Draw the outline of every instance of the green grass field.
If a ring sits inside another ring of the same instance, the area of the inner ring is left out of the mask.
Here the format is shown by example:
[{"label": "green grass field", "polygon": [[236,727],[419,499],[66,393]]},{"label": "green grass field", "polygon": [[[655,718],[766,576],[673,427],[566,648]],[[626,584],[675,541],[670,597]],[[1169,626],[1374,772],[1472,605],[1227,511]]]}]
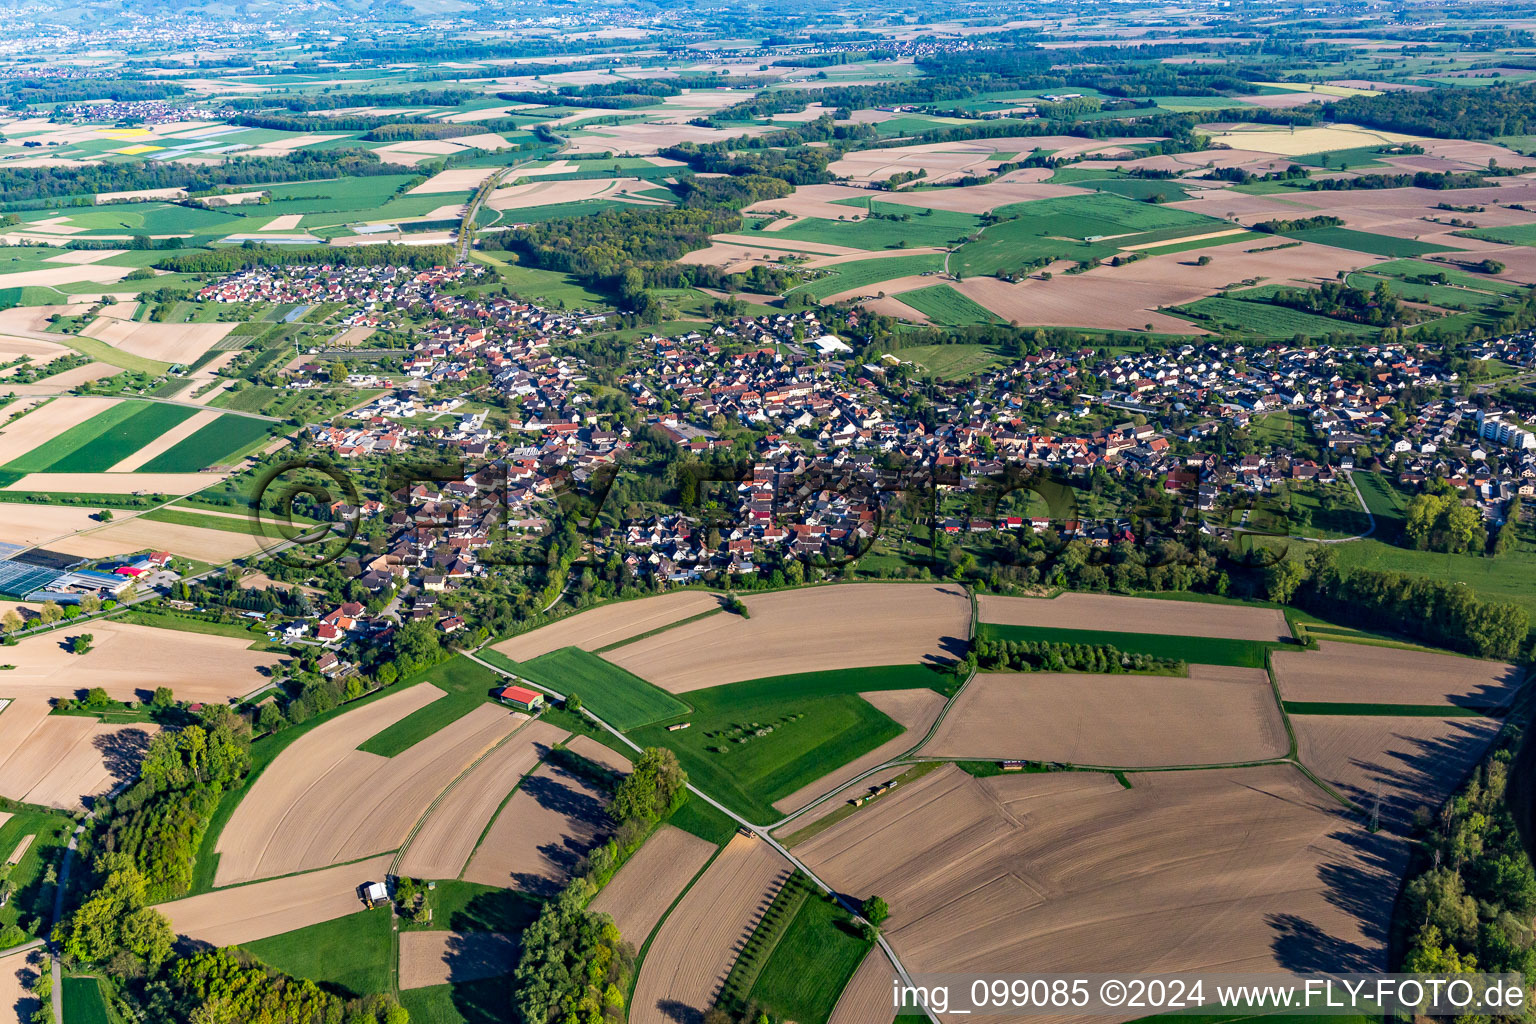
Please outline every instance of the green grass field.
[{"label": "green grass field", "polygon": [[1264,337],[1289,339],[1298,333],[1310,337],[1325,337],[1335,332],[1346,334],[1374,333],[1375,329],[1264,302],[1211,296],[1188,304],[1180,309],[1196,315],[1196,322],[1213,322]]},{"label": "green grass field", "polygon": [[819,301],[831,295],[856,289],[872,289],[881,282],[941,270],[944,264],[944,256],[937,254],[915,254],[906,256],[851,261],[826,268],[828,273],[824,276],[791,289],[788,294],[803,293]]},{"label": "green grass field", "polygon": [[749,998],[769,1008],[777,1017],[805,1024],[826,1024],[841,993],[873,945],[855,932],[850,915],[829,899],[814,891],[802,904],[752,986]]},{"label": "green grass field", "polygon": [[49,467],[50,472],[104,472],[153,441],[194,414],[195,410],[187,407],[157,403],[139,408],[127,419],[98,434],[78,449],[53,462]]},{"label": "green grass field", "polygon": [[71,1024],[114,1024],[109,1014],[101,987],[101,982],[95,977],[67,977],[63,979],[62,990],[63,1018]]},{"label": "green grass field", "polygon": [[196,411],[185,407],[126,400],[65,431],[57,437],[7,464],[4,469],[17,472],[68,471],[93,472],[108,469]]},{"label": "green grass field", "polygon": [[1480,717],[1481,711],[1476,708],[1439,705],[1414,705],[1308,702],[1284,701],[1283,706],[1286,713],[1292,715],[1386,717],[1429,717],[1434,718],[1457,717]]},{"label": "green grass field", "polygon": [[0,862],[4,862],[27,835],[35,837],[8,877],[15,890],[6,906],[0,909],[0,926],[15,924],[24,928],[35,920],[41,922],[45,928],[52,907],[53,887],[43,884],[47,867],[60,853],[73,829],[73,823],[61,812],[49,812],[31,809],[19,809],[9,812],[12,816],[0,829]]},{"label": "green grass field", "polygon": [[482,703],[492,699],[491,693],[503,683],[503,679],[490,670],[464,658],[456,658],[426,672],[421,679],[445,691],[444,695],[393,724],[359,745],[359,750],[387,757],[394,757],[472,711]]},{"label": "green grass field", "polygon": [[968,276],[1017,270],[1032,259],[1046,257],[1078,260],[1107,259],[1127,246],[1229,227],[1227,222],[1161,205],[1136,201],[1107,192],[1088,195],[1060,197],[1009,205],[994,211],[1003,220],[986,228],[980,238],[964,244],[951,260],[951,268]]},{"label": "green grass field", "polygon": [[1353,251],[1393,257],[1409,257],[1438,252],[1451,251],[1450,247],[1338,227],[1326,227],[1285,234],[1286,238],[1312,242]]},{"label": "green grass field", "polygon": [[687,713],[689,707],[674,696],[595,655],[574,647],[568,647],[516,665],[511,671],[562,693],[574,693],[597,715],[624,732],[665,719],[675,718]]},{"label": "green grass field", "polygon": [[949,345],[918,346],[899,349],[895,354],[903,360],[917,363],[938,378],[948,380],[962,379],[1006,364],[1012,358],[994,345]]},{"label": "green grass field", "polygon": [[536,919],[543,905],[540,899],[518,891],[457,880],[438,880],[427,897],[432,911],[432,921],[424,924],[402,923],[402,930],[450,930],[458,932],[494,932],[504,934],[518,934]]},{"label": "green grass field", "polygon": [[177,508],[158,508],[142,514],[142,518],[150,521],[163,522],[235,533],[250,533],[253,529],[253,525],[247,517],[238,517],[203,515]]},{"label": "green grass field", "polygon": [[391,991],[394,956],[390,908],[381,907],[245,944],[243,948],[265,963],[287,974],[340,988],[357,996]]},{"label": "green grass field", "polygon": [[[871,201],[875,217],[864,213],[859,221],[846,221],[807,217],[780,230],[762,234],[765,241],[777,238],[845,246],[869,250],[924,246],[944,247],[962,240],[982,226],[980,217],[970,214]],[[861,200],[850,212],[868,208]]]},{"label": "green grass field", "polygon": [[1477,239],[1515,245],[1536,246],[1536,224],[1526,224],[1468,230],[1457,234]]},{"label": "green grass field", "polygon": [[1520,296],[1526,289],[1515,283],[1502,281],[1495,276],[1472,273],[1441,264],[1411,259],[1399,259],[1369,267],[1369,274],[1401,279],[1427,274],[1443,274],[1450,285],[1459,286],[1507,296]]},{"label": "green grass field", "polygon": [[515,295],[523,300],[566,309],[602,309],[611,307],[611,303],[600,294],[586,288],[573,276],[558,272],[514,265],[483,252],[472,252],[472,258],[477,261],[495,267],[500,278]]},{"label": "green grass field", "polygon": [[478,981],[449,984],[402,991],[399,995],[399,1002],[407,1010],[411,1024],[495,1024],[507,1020],[508,1007],[514,1002],[511,978],[497,978]]},{"label": "green grass field", "polygon": [[[146,233],[152,235],[174,235],[217,236],[238,229],[243,223],[242,218],[226,212],[162,203],[115,204],[66,214],[68,226],[82,228],[85,235],[97,233]],[[59,216],[59,210],[49,210],[26,216],[27,221]]]},{"label": "green grass field", "polygon": [[1028,641],[1079,644],[1109,644],[1124,653],[1136,653],[1203,664],[1263,668],[1267,650],[1285,645],[1246,640],[1024,626],[1012,626],[984,623],[979,626],[978,634],[985,639],[1021,642]]},{"label": "green grass field", "polygon": [[901,293],[896,298],[922,313],[932,322],[945,326],[1000,323],[1001,319],[992,312],[947,284],[940,284]]},{"label": "green grass field", "polygon": [[630,731],[631,739],[643,746],[666,746],[675,750],[683,767],[698,784],[739,813],[762,824],[782,817],[771,804],[902,733],[901,727],[856,694],[874,690],[940,688],[956,678],[916,664],[774,677],[689,692],[681,698],[694,708],[689,729],[669,733],[661,723]]},{"label": "green grass field", "polygon": [[229,414],[218,417],[140,467],[139,471],[148,473],[169,472],[197,472],[209,466],[215,465],[266,437],[277,424],[249,417]]}]

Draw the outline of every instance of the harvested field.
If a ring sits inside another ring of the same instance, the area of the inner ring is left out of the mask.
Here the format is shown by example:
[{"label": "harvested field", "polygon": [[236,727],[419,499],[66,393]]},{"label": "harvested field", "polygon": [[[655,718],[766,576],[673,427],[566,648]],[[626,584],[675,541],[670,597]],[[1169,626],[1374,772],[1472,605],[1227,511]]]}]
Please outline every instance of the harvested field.
[{"label": "harvested field", "polygon": [[439,172],[426,181],[410,190],[407,194],[438,194],[460,192],[472,192],[495,173],[495,167],[477,168],[464,167],[451,169]]},{"label": "harvested field", "polygon": [[969,633],[969,602],[959,587],[897,584],[841,584],[774,593],[746,595],[743,599],[752,618],[726,614],[711,616],[616,649],[605,659],[675,694],[751,679],[805,672],[909,663],[945,664],[957,659]]},{"label": "harvested field", "polygon": [[656,934],[639,974],[630,1007],[630,1024],[670,1024],[698,1019],[713,1003],[742,943],[749,937],[772,899],[790,873],[790,864],[762,840],[737,835],[730,842],[678,904]]},{"label": "harvested field", "polygon": [[256,781],[224,829],[216,849],[221,856],[215,882],[220,885],[311,869],[397,848],[434,799],[474,761],[528,719],[495,705],[485,704],[391,759],[357,750],[360,743],[443,695],[442,691],[424,682],[390,695],[320,725],[291,744]]},{"label": "harvested field", "polygon": [[235,323],[186,323],[182,324],[126,321],[100,316],[81,332],[85,336],[100,340],[126,353],[164,362],[190,364],[234,329]]},{"label": "harvested field", "polygon": [[177,934],[216,946],[249,942],[354,914],[361,908],[357,889],[366,882],[382,881],[391,864],[391,854],[290,877],[209,892],[158,906]]},{"label": "harvested field", "polygon": [[947,701],[942,695],[931,689],[877,691],[858,694],[861,698],[902,726],[905,732],[864,755],[774,803],[774,808],[786,814],[794,812],[817,798],[856,778],[865,772],[911,749],[931,727]]},{"label": "harvested field", "polygon": [[6,464],[48,442],[71,428],[79,425],[116,405],[118,400],[110,398],[64,396],[33,410],[0,430],[0,465]]},{"label": "harvested field", "polygon": [[617,873],[590,905],[590,910],[612,916],[622,936],[637,948],[642,946],[673,901],[715,853],[716,847],[708,841],[669,825],[662,825]]},{"label": "harvested field", "polygon": [[405,931],[399,934],[399,989],[407,990],[449,983],[460,983],[504,976],[511,973],[516,965],[518,942],[516,936],[487,932]]},{"label": "harvested field", "polygon": [[[20,338],[0,336],[0,361],[9,362],[21,356],[29,356],[34,366],[45,365],[72,352],[67,346],[35,338]],[[12,377],[20,367],[0,372],[0,379]]]},{"label": "harvested field", "polygon": [[1229,146],[1233,148],[1285,156],[1297,156],[1343,149],[1422,141],[1414,136],[1374,130],[1352,125],[1339,124],[1325,127],[1297,127],[1294,131],[1264,127],[1245,128],[1210,133],[1211,143]]},{"label": "harvested field", "polygon": [[1450,705],[1468,707],[1502,707],[1509,702],[1523,677],[1523,669],[1506,663],[1352,643],[1321,640],[1318,651],[1278,652],[1273,658],[1274,674],[1283,699],[1288,701],[1387,704]]},{"label": "harvested field", "polygon": [[1429,717],[1295,715],[1290,719],[1297,736],[1299,760],[1367,814],[1378,808],[1382,822],[1403,836],[1411,833],[1416,812],[1434,813],[1480,760],[1496,736],[1501,723],[1496,719],[1484,717]]},{"label": "harvested field", "polygon": [[554,896],[572,876],[575,868],[591,849],[607,839],[611,828],[605,809],[609,796],[590,782],[564,770],[546,765],[527,776],[501,811],[463,873],[464,880],[546,896]]},{"label": "harvested field", "polygon": [[227,473],[55,473],[44,472],[28,474],[4,489],[15,491],[38,491],[56,493],[132,494],[157,494],[180,496],[203,490],[224,479]]},{"label": "harvested field", "polygon": [[631,761],[620,753],[588,736],[578,734],[570,738],[565,745],[568,750],[592,762],[621,775],[628,774],[632,767]]},{"label": "harvested field", "polygon": [[896,972],[882,950],[877,947],[870,950],[842,993],[829,1020],[829,1024],[867,1024],[894,1013],[892,1001],[893,984],[897,978]]},{"label": "harvested field", "polygon": [[[1136,775],[1129,791],[1104,773],[1055,773],[974,779],[955,767],[943,767],[815,836],[797,849],[798,855],[837,890],[856,895],[880,893],[892,910],[884,932],[910,971],[1175,973],[1188,971],[1383,970],[1386,965],[1386,930],[1407,850],[1390,836],[1370,834],[1291,765]],[[1115,1019],[1138,1018],[1134,1009]]]},{"label": "harvested field", "polygon": [[541,721],[531,721],[455,783],[439,803],[431,809],[400,860],[398,874],[427,879],[454,879],[463,872],[487,827],[512,790],[567,733]]},{"label": "harvested field", "polygon": [[[17,666],[4,674],[5,696],[42,698],[81,695],[88,686],[102,686],[113,699],[148,699],[157,685],[171,686],[181,700],[221,702],[248,693],[264,682],[268,668],[282,660],[282,655],[248,650],[247,640],[125,623],[111,619],[97,619],[84,626],[24,638],[5,650],[5,661]],[[65,651],[62,640],[88,630],[95,638],[91,651],[82,656]],[[0,719],[16,711],[14,704]]]},{"label": "harvested field", "polygon": [[37,545],[99,525],[93,517],[98,510],[85,507],[7,503],[0,503],[0,534],[6,541],[28,545]]},{"label": "harvested field", "polygon": [[983,673],[966,688],[922,753],[970,760],[1017,759],[1113,767],[1154,767],[1234,763],[1285,757],[1289,748],[1288,737],[1265,670],[1191,665],[1189,678],[1119,674],[1033,673]]},{"label": "harvested field", "polygon": [[109,471],[115,473],[132,472],[136,470],[217,419],[220,413],[213,411],[196,412],[190,417],[177,424],[134,453],[111,467]]},{"label": "harvested field", "polygon": [[73,316],[82,314],[90,305],[89,301],[83,300],[68,304],[37,306],[19,306],[0,311],[0,333],[31,332],[43,333],[49,325],[50,318],[55,315]]},{"label": "harvested field", "polygon": [[103,249],[96,250],[70,250],[45,258],[42,262],[61,264],[85,264],[96,263],[111,257],[122,255],[127,250]]},{"label": "harvested field", "polygon": [[1265,641],[1278,641],[1292,636],[1282,613],[1277,609],[1081,593],[1067,593],[1050,600],[979,595],[980,622],[995,624],[1216,637]]},{"label": "harvested field", "polygon": [[46,967],[44,950],[34,949],[0,957],[0,1024],[30,1024],[33,1016],[41,1007],[41,1002],[30,995],[27,987],[41,976],[42,970]]},{"label": "harvested field", "polygon": [[229,531],[156,521],[135,517],[52,543],[55,550],[90,558],[102,558],[149,549],[161,550],[215,564],[245,556],[261,549],[261,542],[247,530]]},{"label": "harvested field", "polygon": [[35,387],[50,389],[56,393],[73,388],[81,384],[122,373],[124,369],[102,362],[90,362],[43,378]]},{"label": "harvested field", "polygon": [[34,286],[54,286],[84,282],[106,283],[119,281],[131,272],[133,268],[99,264],[71,264],[36,270],[0,274],[0,289]]},{"label": "harvested field", "polygon": [[487,207],[496,210],[516,210],[599,199],[612,199],[624,201],[651,202],[647,197],[636,198],[633,193],[658,187],[653,183],[630,177],[551,181],[533,181],[529,183],[498,188],[487,198]]},{"label": "harvested field", "polygon": [[657,596],[608,604],[581,612],[497,644],[492,648],[520,663],[571,645],[590,652],[669,625],[691,616],[722,607],[722,597],[705,591],[681,590]]}]

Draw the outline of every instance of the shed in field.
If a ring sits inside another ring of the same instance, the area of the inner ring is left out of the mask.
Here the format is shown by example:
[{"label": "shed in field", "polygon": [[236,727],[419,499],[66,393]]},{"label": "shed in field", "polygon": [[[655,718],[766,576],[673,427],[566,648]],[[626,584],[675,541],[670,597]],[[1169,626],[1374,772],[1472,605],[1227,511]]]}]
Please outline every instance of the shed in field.
[{"label": "shed in field", "polygon": [[541,709],[544,703],[544,695],[536,691],[516,685],[503,688],[497,695],[501,701],[521,710],[526,711],[535,711]]}]

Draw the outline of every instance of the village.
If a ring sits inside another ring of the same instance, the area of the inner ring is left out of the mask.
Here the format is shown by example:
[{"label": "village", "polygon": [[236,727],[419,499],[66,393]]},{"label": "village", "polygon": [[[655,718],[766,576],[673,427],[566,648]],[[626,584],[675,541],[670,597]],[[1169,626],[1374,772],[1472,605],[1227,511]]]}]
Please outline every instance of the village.
[{"label": "village", "polygon": [[[608,328],[604,314],[546,309],[513,299],[443,291],[466,271],[299,267],[247,271],[204,289],[212,299],[347,303],[346,323],[417,337],[394,370],[353,370],[350,382],[390,388],[346,418],[308,427],[308,443],[345,460],[424,454],[442,462],[436,474],[345,516],[381,516],[389,531],[383,554],[358,568],[369,593],[409,591],[428,598],[408,614],[430,616],[432,595],[461,589],[504,559],[506,550],[554,533],[564,496],[596,494],[630,473],[659,469],[634,459],[639,428],[673,446],[699,481],[682,506],[650,500],[590,521],[584,557],[650,587],[736,579],[785,569],[792,561],[838,566],[868,550],[897,497],[925,489],[939,492],[932,529],[947,535],[1055,533],[1101,547],[1128,536],[1129,508],[1076,509],[1068,519],[1019,506],[967,513],[942,495],[975,494],[1012,469],[1083,482],[1099,474],[1130,483],[1151,480],[1216,531],[1228,525],[1223,509],[1263,496],[1340,484],[1357,468],[1387,473],[1410,493],[1438,477],[1466,494],[1491,529],[1500,525],[1511,503],[1536,489],[1536,434],[1511,410],[1481,407],[1470,393],[1452,398],[1462,380],[1409,343],[1250,346],[1213,340],[1112,356],[1046,347],[962,383],[920,380],[897,351],[860,361],[814,310],[727,319],[671,337],[653,333],[634,340],[624,371],[611,380],[632,412],[624,412],[577,354],[583,339]],[[1477,355],[1529,370],[1536,362],[1531,331],[1481,342]],[[301,389],[328,378],[326,360],[298,365],[288,386]],[[442,614],[445,633],[464,624],[460,615]],[[1292,433],[1272,435],[1264,425],[1276,421]]]}]

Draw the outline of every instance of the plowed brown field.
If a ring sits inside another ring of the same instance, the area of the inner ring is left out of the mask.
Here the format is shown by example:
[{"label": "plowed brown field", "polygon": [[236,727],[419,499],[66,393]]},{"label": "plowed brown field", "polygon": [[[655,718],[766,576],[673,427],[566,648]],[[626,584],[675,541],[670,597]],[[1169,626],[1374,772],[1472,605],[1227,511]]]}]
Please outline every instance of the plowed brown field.
[{"label": "plowed brown field", "polygon": [[464,880],[552,897],[569,880],[578,864],[592,848],[607,839],[611,826],[606,814],[607,794],[586,780],[556,767],[546,766],[528,776],[500,813],[464,871]]},{"label": "plowed brown field", "polygon": [[977,676],[966,688],[922,753],[961,759],[1019,759],[1114,767],[1149,767],[1235,763],[1284,757],[1289,749],[1288,737],[1266,673],[1262,670],[1191,665],[1189,678],[1119,674],[985,673]]},{"label": "plowed brown field", "polygon": [[358,744],[443,694],[434,686],[419,684],[328,721],[295,741],[274,760],[242,801],[222,833],[216,849],[221,856],[215,884],[223,885],[321,867],[397,848],[434,799],[455,778],[527,718],[494,705],[484,704],[391,759],[357,750]]},{"label": "plowed brown field", "polygon": [[637,948],[642,946],[666,910],[715,852],[716,847],[707,841],[671,826],[662,826],[620,870],[590,905],[590,910],[611,915],[622,936]]},{"label": "plowed brown field", "polygon": [[1084,593],[1066,593],[1050,600],[982,595],[978,597],[981,622],[992,624],[1228,638],[1275,642],[1292,636],[1283,616],[1278,610],[1250,607]]},{"label": "plowed brown field", "polygon": [[744,596],[750,619],[727,613],[705,618],[627,645],[606,656],[608,660],[673,693],[782,674],[909,663],[945,664],[958,659],[969,631],[969,602],[960,587],[872,583],[837,585]]},{"label": "plowed brown field", "polygon": [[364,909],[357,892],[365,882],[383,882],[393,855],[385,855],[295,876],[218,890],[157,906],[177,934],[217,946],[249,942],[357,913]]},{"label": "plowed brown field", "polygon": [[1475,706],[1498,707],[1510,701],[1523,676],[1523,669],[1504,663],[1360,644],[1322,640],[1317,651],[1279,652],[1272,658],[1275,675],[1282,697],[1288,701]]},{"label": "plowed brown field", "polygon": [[43,959],[41,950],[30,950],[0,957],[0,1024],[30,1024],[33,1015],[42,1005],[28,993],[27,986],[40,976]]},{"label": "plowed brown field", "polygon": [[1434,813],[1488,749],[1499,729],[1499,720],[1485,717],[1453,717],[1449,718],[1370,716],[1293,715],[1290,720],[1297,736],[1299,760],[1367,814],[1377,813],[1386,826],[1402,830],[1411,825],[1417,812]]},{"label": "plowed brown field", "polygon": [[541,721],[529,722],[461,779],[429,813],[398,865],[400,875],[428,879],[454,879],[464,870],[478,841],[510,792],[567,733]]},{"label": "plowed brown field", "polygon": [[1107,774],[1077,772],[974,779],[955,767],[941,768],[800,845],[796,853],[833,887],[857,898],[878,892],[892,907],[885,933],[909,970],[1017,973],[1247,971],[1327,969],[1373,971],[1386,967],[1386,932],[1407,847],[1385,834],[1372,835],[1291,766],[1136,774],[1128,791]]},{"label": "plowed brown field", "polygon": [[759,839],[735,836],[674,909],[655,936],[639,973],[630,1009],[630,1024],[670,1024],[697,1019],[711,1007],[741,947],[790,873],[790,864],[770,846]]},{"label": "plowed brown field", "polygon": [[516,964],[518,944],[514,936],[485,932],[406,931],[399,934],[399,989],[406,990],[448,983],[459,983],[503,976],[511,973]]}]

